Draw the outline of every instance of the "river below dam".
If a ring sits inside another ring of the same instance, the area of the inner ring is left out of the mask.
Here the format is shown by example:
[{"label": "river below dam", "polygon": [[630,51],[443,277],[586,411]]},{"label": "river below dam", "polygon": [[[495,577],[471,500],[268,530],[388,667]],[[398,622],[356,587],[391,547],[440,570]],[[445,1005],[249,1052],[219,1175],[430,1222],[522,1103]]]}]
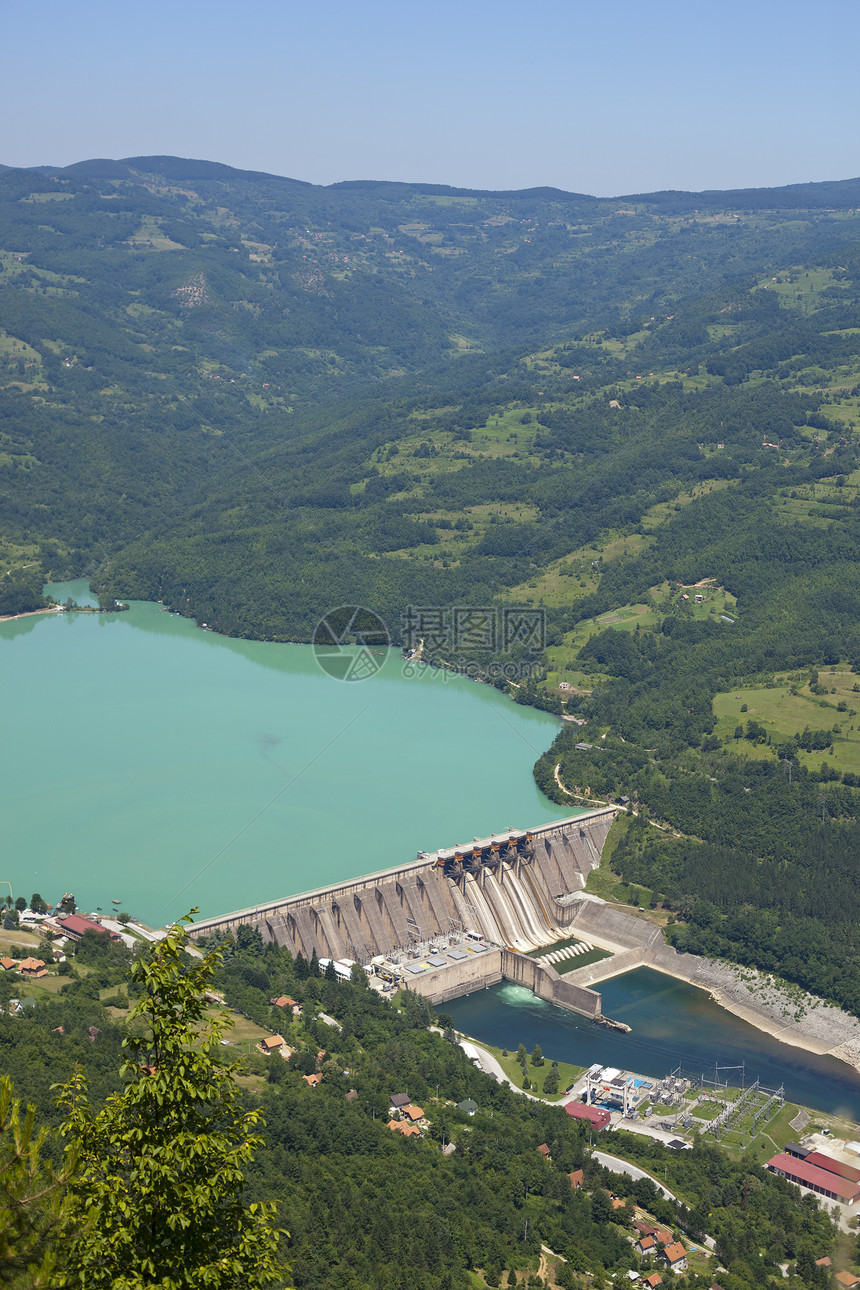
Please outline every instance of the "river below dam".
[{"label": "river below dam", "polygon": [[[205,630],[155,604],[134,601],[127,612],[32,615],[0,623],[0,669],[4,709],[0,731],[2,882],[27,899],[36,891],[51,903],[70,890],[84,910],[120,908],[156,927],[198,905],[202,916],[226,912],[407,862],[422,851],[455,844],[508,827],[526,828],[558,818],[562,812],[536,789],[531,768],[557,732],[559,719],[512,702],[493,688],[427,668],[406,668],[397,650],[380,656],[381,670],[368,680],[343,683],[322,672],[310,647],[230,639]],[[55,599],[93,605],[85,581],[48,587]]]},{"label": "river below dam", "polygon": [[456,1029],[486,1043],[514,1052],[521,1041],[530,1053],[538,1043],[545,1057],[585,1066],[596,1062],[659,1078],[682,1066],[684,1075],[715,1078],[714,1065],[723,1068],[719,1078],[739,1086],[743,1065],[746,1085],[758,1078],[765,1087],[776,1089],[783,1084],[787,1100],[860,1120],[860,1075],[843,1062],[779,1042],[716,1004],[705,991],[648,968],[641,968],[600,983],[604,1015],[632,1026],[629,1034],[605,1028],[538,998],[521,986],[505,983],[444,1003],[439,1010],[451,1016]]}]

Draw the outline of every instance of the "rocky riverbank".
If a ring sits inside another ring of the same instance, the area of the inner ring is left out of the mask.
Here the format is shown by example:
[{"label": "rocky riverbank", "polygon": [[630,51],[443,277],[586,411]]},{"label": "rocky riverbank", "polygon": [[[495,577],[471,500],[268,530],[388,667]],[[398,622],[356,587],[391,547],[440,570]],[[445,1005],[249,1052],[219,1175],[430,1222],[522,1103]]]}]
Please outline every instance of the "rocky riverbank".
[{"label": "rocky riverbank", "polygon": [[[716,1002],[744,1020],[787,1044],[838,1058],[860,1071],[860,1021],[841,1009],[773,975],[726,962],[683,953],[664,943],[660,929],[654,923],[592,897],[575,918],[573,928],[591,943],[624,956],[626,972],[641,966],[651,967],[707,991]],[[599,990],[599,981],[611,975],[611,959],[567,974],[568,982]]]}]

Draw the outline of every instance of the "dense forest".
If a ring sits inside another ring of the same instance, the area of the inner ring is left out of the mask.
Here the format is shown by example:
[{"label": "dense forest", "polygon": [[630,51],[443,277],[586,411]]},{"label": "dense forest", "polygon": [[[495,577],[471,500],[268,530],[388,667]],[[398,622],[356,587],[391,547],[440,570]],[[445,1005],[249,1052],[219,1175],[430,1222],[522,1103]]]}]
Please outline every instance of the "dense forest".
[{"label": "dense forest", "polygon": [[[212,985],[238,1014],[257,1019],[263,1035],[277,1030],[291,1050],[289,1060],[248,1051],[240,1081],[241,1112],[263,1112],[262,1142],[245,1174],[245,1203],[277,1202],[279,1224],[290,1232],[280,1254],[285,1274],[277,1284],[355,1290],[476,1290],[480,1286],[606,1286],[608,1276],[660,1266],[632,1250],[634,1206],[688,1245],[712,1237],[724,1290],[825,1286],[827,1277],[814,1261],[837,1251],[838,1232],[813,1199],[762,1168],[757,1147],[739,1156],[698,1140],[692,1151],[674,1152],[657,1142],[629,1134],[614,1134],[611,1149],[665,1180],[682,1201],[665,1200],[649,1177],[638,1181],[606,1170],[590,1153],[586,1129],[556,1105],[522,1096],[476,1069],[456,1043],[445,1016],[435,1017],[423,999],[407,992],[393,1005],[371,991],[360,968],[350,983],[274,945],[263,946],[258,932],[247,927],[216,945],[222,959]],[[79,945],[61,992],[22,1016],[0,1015],[2,1065],[52,1135],[43,1149],[47,1157],[59,1159],[58,1129],[69,1112],[58,1104],[56,1082],[78,1067],[89,1083],[89,1104],[96,1109],[113,1093],[139,1098],[160,1074],[165,1099],[192,1079],[186,1051],[164,1053],[159,1068],[139,1064],[150,1040],[126,1010],[147,997],[148,946],[128,980],[130,950],[90,931]],[[420,1136],[409,1141],[389,1129],[391,1098],[404,1092],[422,1111]],[[673,1279],[680,1290],[711,1285],[714,1265],[704,1249],[694,1270]],[[132,1046],[121,1077],[122,1035],[130,1027]],[[195,989],[203,970],[199,960],[184,960]],[[171,976],[165,1000],[182,999],[181,984]],[[239,1052],[217,1047],[210,1057],[216,1063]],[[840,1257],[853,1260],[855,1242],[845,1239]],[[295,1016],[270,1001],[287,994]],[[572,1187],[570,1174],[582,1169],[583,1186]],[[457,1106],[469,1097],[478,1108]]]},{"label": "dense forest", "polygon": [[[322,187],[208,163],[152,157],[0,174],[0,615],[36,608],[43,580],[86,574],[101,594],[157,599],[228,634],[305,642],[332,606],[363,604],[382,617],[397,644],[418,607],[440,630],[423,634],[426,660],[483,675],[518,699],[571,718],[535,771],[540,786],[561,805],[626,798],[663,828],[618,850],[617,872],[657,893],[673,912],[676,944],[770,967],[858,1012],[856,803],[860,772],[860,588],[856,559],[860,536],[860,181],[707,194],[664,193],[599,199],[547,189],[495,194],[425,185],[354,183]],[[453,639],[450,614],[456,606],[527,607],[542,614],[540,639],[513,637],[489,648]]]}]

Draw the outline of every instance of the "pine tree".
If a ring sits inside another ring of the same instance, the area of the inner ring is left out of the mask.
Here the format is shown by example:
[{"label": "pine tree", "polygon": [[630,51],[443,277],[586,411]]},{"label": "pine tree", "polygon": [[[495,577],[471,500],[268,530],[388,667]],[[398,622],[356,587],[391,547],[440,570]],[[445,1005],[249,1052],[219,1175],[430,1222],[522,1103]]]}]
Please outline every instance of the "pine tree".
[{"label": "pine tree", "polygon": [[241,1110],[234,1075],[238,1065],[220,1060],[219,1040],[230,1023],[226,1011],[211,1019],[203,997],[221,955],[214,949],[201,960],[185,967],[186,930],[178,925],[133,966],[131,976],[144,995],[131,1015],[132,1028],[123,1044],[127,1058],[120,1072],[128,1085],[95,1113],[88,1106],[86,1079],[78,1069],[58,1099],[67,1114],[61,1129],[80,1159],[70,1191],[80,1212],[90,1220],[69,1246],[70,1272],[89,1290],[139,1290],[157,1285],[162,1290],[222,1290],[283,1282],[286,1272],[278,1257],[279,1232],[274,1226],[274,1205],[244,1203],[245,1171],[261,1142],[261,1112]]},{"label": "pine tree", "polygon": [[62,1170],[56,1171],[45,1165],[42,1155],[48,1133],[47,1129],[36,1130],[33,1107],[29,1105],[22,1114],[20,1102],[15,1098],[11,1080],[5,1076],[0,1079],[0,1283],[12,1290],[34,1290],[57,1285],[64,1244],[75,1228],[72,1203],[64,1190],[74,1169],[74,1159],[70,1156]]}]

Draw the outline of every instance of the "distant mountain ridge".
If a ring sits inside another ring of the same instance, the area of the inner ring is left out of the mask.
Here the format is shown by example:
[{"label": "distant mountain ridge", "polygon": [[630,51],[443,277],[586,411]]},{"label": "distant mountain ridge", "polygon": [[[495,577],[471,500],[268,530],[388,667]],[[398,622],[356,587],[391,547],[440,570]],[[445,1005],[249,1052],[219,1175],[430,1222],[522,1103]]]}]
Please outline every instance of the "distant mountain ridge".
[{"label": "distant mountain ridge", "polygon": [[118,159],[88,159],[62,167],[48,165],[18,168],[0,164],[0,172],[17,169],[48,176],[66,175],[103,179],[131,178],[135,173],[156,173],[172,179],[229,181],[256,179],[291,184],[322,191],[351,190],[381,194],[418,193],[423,195],[492,198],[538,198],[556,201],[629,201],[659,205],[684,203],[692,207],[715,206],[767,206],[772,209],[807,206],[821,209],[831,205],[860,205],[860,177],[777,186],[726,190],[710,189],[701,191],[665,190],[600,198],[592,195],[567,191],[553,186],[541,186],[522,189],[492,190],[416,182],[362,179],[337,181],[329,185],[317,185],[306,181],[256,170],[248,170],[202,159],[190,159],[164,155],[152,155]]}]

